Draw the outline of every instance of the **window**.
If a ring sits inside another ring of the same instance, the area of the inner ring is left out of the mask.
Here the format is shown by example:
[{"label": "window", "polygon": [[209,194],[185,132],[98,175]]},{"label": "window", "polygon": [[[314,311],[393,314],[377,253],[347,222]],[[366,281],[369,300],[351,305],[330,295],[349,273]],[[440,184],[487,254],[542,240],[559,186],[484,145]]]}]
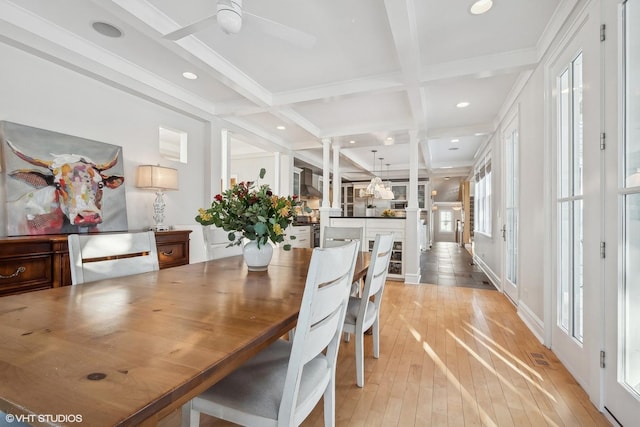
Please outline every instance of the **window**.
[{"label": "window", "polygon": [[640,327],[640,265],[638,261],[640,257],[640,79],[638,79],[638,69],[640,62],[640,54],[637,48],[640,44],[640,8],[637,1],[625,3],[625,32],[624,43],[625,49],[624,108],[624,183],[619,191],[623,207],[623,268],[622,277],[623,283],[621,305],[622,334],[619,346],[622,350],[622,381],[629,388],[634,390],[636,398],[640,397]]},{"label": "window", "polygon": [[557,205],[558,225],[557,244],[560,257],[558,265],[559,301],[558,325],[568,334],[581,343],[583,339],[583,191],[582,187],[583,167],[583,127],[582,104],[582,54],[580,52],[562,72],[557,80],[558,98],[558,162]]},{"label": "window", "polygon": [[475,188],[475,211],[474,216],[475,232],[479,232],[491,236],[492,219],[491,215],[492,209],[492,190],[491,167],[491,160],[490,155],[487,155],[481,165],[476,169],[475,178],[476,183]]},{"label": "window", "polygon": [[439,217],[440,219],[440,231],[443,232],[453,232],[453,212],[451,211],[442,210]]},{"label": "window", "polygon": [[183,163],[187,163],[187,133],[182,131],[170,129],[163,127],[159,127],[159,149],[160,155],[169,160],[176,161]]}]

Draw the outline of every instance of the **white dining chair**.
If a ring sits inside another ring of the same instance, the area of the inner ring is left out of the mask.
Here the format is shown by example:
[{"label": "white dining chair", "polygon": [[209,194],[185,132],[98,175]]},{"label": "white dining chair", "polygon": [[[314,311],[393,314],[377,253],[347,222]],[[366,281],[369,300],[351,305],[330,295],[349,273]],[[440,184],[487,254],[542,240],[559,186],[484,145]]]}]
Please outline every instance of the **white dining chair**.
[{"label": "white dining chair", "polygon": [[[362,242],[363,234],[363,227],[344,227],[324,226],[322,247],[325,248],[340,246],[352,241],[357,241],[359,250],[364,250]],[[361,281],[359,280],[352,284],[350,294],[356,296],[361,296]]]},{"label": "white dining chair", "polygon": [[325,248],[340,246],[351,241],[358,241],[359,243],[362,241],[363,227],[341,227],[325,226],[323,232],[323,238],[322,247]]},{"label": "white dining chair", "polygon": [[158,255],[154,231],[146,232],[118,233],[76,234],[68,235],[68,243],[71,268],[71,276],[73,285],[104,279],[124,276],[151,271],[159,270]]},{"label": "white dining chair", "polygon": [[377,234],[373,247],[370,264],[366,276],[364,288],[360,297],[350,297],[347,310],[343,331],[347,340],[350,333],[355,335],[356,382],[359,387],[364,387],[364,333],[370,328],[372,329],[373,347],[373,358],[379,358],[379,343],[380,339],[379,328],[379,321],[380,307],[388,270],[393,244],[393,234]]},{"label": "white dining chair", "polygon": [[182,407],[182,426],[197,427],[201,412],[212,416],[246,426],[299,426],[324,395],[324,421],[326,427],[335,426],[335,368],[350,286],[352,282],[357,252],[356,241],[343,246],[325,249],[318,248],[314,249],[308,271],[295,333],[292,341],[278,340],[212,387]]}]

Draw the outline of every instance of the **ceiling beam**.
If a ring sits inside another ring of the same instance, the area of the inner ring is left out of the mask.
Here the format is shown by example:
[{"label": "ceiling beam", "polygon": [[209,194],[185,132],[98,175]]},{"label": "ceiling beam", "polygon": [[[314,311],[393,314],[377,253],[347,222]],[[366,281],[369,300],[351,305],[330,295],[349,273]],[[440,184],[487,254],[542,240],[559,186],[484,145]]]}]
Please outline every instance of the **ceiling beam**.
[{"label": "ceiling beam", "polygon": [[426,96],[421,85],[421,59],[414,0],[385,0],[385,6],[389,23],[400,65],[414,122],[413,129],[425,129],[427,125],[426,120]]}]

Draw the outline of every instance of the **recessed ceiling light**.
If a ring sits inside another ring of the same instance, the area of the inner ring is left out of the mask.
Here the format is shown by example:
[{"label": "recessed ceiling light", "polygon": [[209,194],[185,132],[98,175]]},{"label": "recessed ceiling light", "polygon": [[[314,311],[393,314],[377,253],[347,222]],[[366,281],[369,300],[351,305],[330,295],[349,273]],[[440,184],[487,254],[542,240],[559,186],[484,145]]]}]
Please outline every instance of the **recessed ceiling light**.
[{"label": "recessed ceiling light", "polygon": [[198,77],[195,73],[189,72],[183,72],[182,74],[184,78],[191,80],[194,80],[198,78]]},{"label": "recessed ceiling light", "polygon": [[452,139],[451,141],[452,143],[456,143],[459,142],[459,139],[455,138],[457,139]]},{"label": "recessed ceiling light", "polygon": [[448,180],[451,178],[449,177],[445,177],[444,180]]},{"label": "recessed ceiling light", "polygon": [[447,150],[451,151],[454,151],[460,149],[457,147],[452,147]]},{"label": "recessed ceiling light", "polygon": [[122,37],[123,33],[122,31],[113,25],[105,22],[98,21],[92,23],[92,26],[95,31],[105,36],[113,38],[117,38]]},{"label": "recessed ceiling light", "polygon": [[[450,166],[443,166],[445,167],[441,167],[441,169],[451,169],[454,167]],[[449,179],[447,178],[449,177],[445,178],[445,179]]]},{"label": "recessed ceiling light", "polygon": [[484,133],[478,132],[480,133],[476,133],[473,135],[478,136],[483,136],[486,134]]},{"label": "recessed ceiling light", "polygon": [[286,127],[282,125],[278,125],[277,127],[276,125],[276,129],[281,130],[285,130],[286,128]]},{"label": "recessed ceiling light", "polygon": [[350,144],[354,144],[357,142],[354,140],[350,140],[349,142]]},{"label": "recessed ceiling light", "polygon": [[394,143],[394,139],[392,137],[388,137],[383,141],[384,145],[393,145]]},{"label": "recessed ceiling light", "polygon": [[469,102],[463,101],[464,102],[460,102],[457,104],[456,105],[457,108],[465,108],[469,106],[470,104]]},{"label": "recessed ceiling light", "polygon": [[493,4],[492,0],[479,0],[477,1],[471,5],[470,9],[470,13],[474,15],[478,15],[483,14],[490,10],[491,9]]}]

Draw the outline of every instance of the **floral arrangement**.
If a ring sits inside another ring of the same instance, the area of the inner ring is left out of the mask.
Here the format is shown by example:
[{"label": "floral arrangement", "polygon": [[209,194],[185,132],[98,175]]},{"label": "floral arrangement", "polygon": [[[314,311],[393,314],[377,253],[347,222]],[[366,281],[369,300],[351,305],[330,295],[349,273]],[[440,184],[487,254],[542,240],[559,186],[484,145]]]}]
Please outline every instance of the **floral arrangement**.
[{"label": "floral arrangement", "polygon": [[382,216],[385,217],[395,217],[396,215],[395,211],[394,211],[390,209],[386,209],[382,212]]},{"label": "floral arrangement", "polygon": [[[285,234],[284,230],[292,223],[295,213],[295,207],[300,205],[296,195],[284,197],[274,195],[268,185],[264,184],[259,186],[254,182],[240,182],[229,189],[215,196],[209,209],[200,208],[195,220],[203,225],[214,225],[228,232],[229,246],[240,245],[243,238],[257,241],[258,247],[265,244],[270,240],[276,244],[284,241]],[[264,178],[266,171],[263,167],[259,175],[260,179]],[[291,250],[291,244],[285,244],[282,249]],[[294,235],[289,239],[295,239]]]}]

